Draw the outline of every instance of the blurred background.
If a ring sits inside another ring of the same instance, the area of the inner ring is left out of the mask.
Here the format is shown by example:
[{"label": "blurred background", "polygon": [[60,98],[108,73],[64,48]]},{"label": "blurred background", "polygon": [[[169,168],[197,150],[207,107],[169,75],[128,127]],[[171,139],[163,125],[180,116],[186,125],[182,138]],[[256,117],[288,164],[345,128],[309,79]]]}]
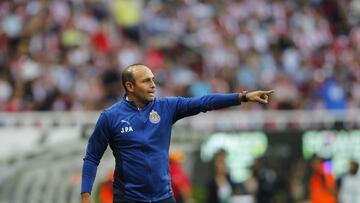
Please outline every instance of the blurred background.
[{"label": "blurred background", "polygon": [[[182,203],[200,203],[278,203],[308,202],[317,203],[360,203],[360,179],[357,172],[360,151],[360,0],[222,0],[146,0],[13,0],[0,2],[0,203],[66,203],[79,202],[82,160],[87,142],[101,110],[119,100],[124,95],[119,74],[126,66],[136,63],[144,63],[154,71],[157,83],[157,96],[199,96],[209,93],[226,93],[260,89],[275,89],[269,105],[249,104],[183,119],[174,126],[171,148],[171,169],[174,191]],[[94,202],[111,203],[111,183],[114,164],[111,152],[107,151],[99,167],[93,191]]]}]

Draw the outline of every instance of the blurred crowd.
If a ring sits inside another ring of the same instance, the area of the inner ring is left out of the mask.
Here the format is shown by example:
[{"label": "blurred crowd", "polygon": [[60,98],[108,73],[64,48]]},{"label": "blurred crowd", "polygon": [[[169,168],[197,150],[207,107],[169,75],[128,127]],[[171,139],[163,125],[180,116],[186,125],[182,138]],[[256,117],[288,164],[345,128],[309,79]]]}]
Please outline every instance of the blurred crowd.
[{"label": "blurred crowd", "polygon": [[[336,177],[333,172],[333,163],[331,159],[324,159],[315,155],[310,159],[306,161],[302,159],[294,162],[284,170],[280,169],[263,157],[256,159],[249,169],[251,174],[246,181],[239,183],[234,182],[230,174],[230,169],[227,164],[227,152],[221,148],[213,156],[211,162],[208,167],[209,175],[203,184],[203,190],[195,190],[183,165],[183,156],[182,152],[174,152],[170,153],[170,172],[172,183],[172,189],[177,203],[193,203],[197,202],[212,203],[235,203],[239,202],[244,203],[356,203],[360,202],[360,180],[359,163],[356,161],[349,161],[347,169],[344,173]],[[108,176],[100,185],[97,192],[97,198],[100,203],[112,203],[112,188],[113,172],[111,171]],[[281,165],[278,161],[277,165]]]},{"label": "blurred crowd", "polygon": [[157,82],[157,96],[197,96],[212,92],[225,93],[245,90],[266,89],[276,89],[270,105],[266,107],[253,104],[245,106],[249,109],[267,108],[280,110],[295,109],[335,109],[340,110],[358,107],[360,102],[360,0],[301,0],[297,1],[283,0],[186,0],[176,1],[154,0],[145,1],[141,0],[14,0],[0,1],[0,111],[61,111],[98,110],[108,106],[124,95],[119,74],[124,67],[136,63],[144,63],[154,70]]},{"label": "blurred crowd", "polygon": [[[237,184],[232,181],[225,159],[226,152],[219,151],[214,154],[212,175],[208,182],[206,195],[207,199],[205,202],[210,203],[224,203],[237,202],[260,203],[276,203],[280,202],[295,203],[355,203],[360,201],[360,190],[359,186],[360,182],[359,163],[356,161],[349,161],[348,171],[336,178],[333,172],[333,163],[331,159],[324,159],[315,155],[309,161],[300,160],[291,166],[286,168],[286,171],[281,171],[267,161],[263,157],[256,160],[251,167],[251,177],[243,183]],[[240,202],[239,196],[243,197]]]}]

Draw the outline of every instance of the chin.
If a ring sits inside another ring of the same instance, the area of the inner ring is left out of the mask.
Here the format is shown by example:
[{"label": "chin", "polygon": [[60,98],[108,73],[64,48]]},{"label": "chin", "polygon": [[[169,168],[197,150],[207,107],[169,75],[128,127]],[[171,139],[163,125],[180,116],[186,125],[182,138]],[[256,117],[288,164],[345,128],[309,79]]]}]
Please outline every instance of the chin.
[{"label": "chin", "polygon": [[149,97],[145,99],[146,102],[150,102],[154,100],[156,98],[154,97]]}]

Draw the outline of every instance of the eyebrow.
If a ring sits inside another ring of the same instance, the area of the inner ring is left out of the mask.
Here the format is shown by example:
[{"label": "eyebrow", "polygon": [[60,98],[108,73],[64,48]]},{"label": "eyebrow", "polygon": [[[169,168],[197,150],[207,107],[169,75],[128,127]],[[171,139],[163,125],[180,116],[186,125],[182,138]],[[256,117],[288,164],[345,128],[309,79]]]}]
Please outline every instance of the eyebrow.
[{"label": "eyebrow", "polygon": [[144,82],[150,80],[155,80],[155,77],[149,77],[142,80],[142,82]]}]

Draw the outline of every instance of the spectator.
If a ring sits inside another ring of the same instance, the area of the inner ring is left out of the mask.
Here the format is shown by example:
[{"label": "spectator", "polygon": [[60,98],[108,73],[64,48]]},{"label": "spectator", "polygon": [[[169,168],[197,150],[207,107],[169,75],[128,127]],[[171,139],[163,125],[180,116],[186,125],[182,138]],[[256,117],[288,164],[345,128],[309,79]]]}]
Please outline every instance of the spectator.
[{"label": "spectator", "polygon": [[261,203],[269,203],[274,202],[274,197],[276,192],[277,186],[277,177],[276,172],[266,167],[262,164],[264,164],[261,159],[257,159],[254,163],[252,167],[252,174],[256,181],[257,188],[256,188],[255,192],[255,196],[256,202]]},{"label": "spectator", "polygon": [[[360,61],[357,56],[360,50],[359,29],[356,25],[359,20],[359,4],[357,0],[343,2],[318,0],[308,2],[249,0],[240,1],[230,0],[220,2],[199,0],[172,2],[163,1],[119,0],[102,2],[96,1],[73,1],[69,0],[53,1],[31,0],[33,1],[1,1],[0,6],[0,20],[1,24],[0,41],[0,88],[5,92],[1,94],[1,111],[55,110],[98,110],[109,103],[109,84],[101,82],[109,69],[119,71],[128,65],[141,61],[151,64],[160,79],[158,96],[171,95],[190,96],[213,92],[232,92],[240,90],[265,89],[279,89],[268,108],[283,110],[294,109],[331,109],[344,110],[360,105],[360,97],[357,88],[360,84]],[[260,109],[265,107],[259,105],[248,109]],[[118,96],[110,94],[111,100]]]},{"label": "spectator", "polygon": [[359,167],[359,164],[355,161],[351,161],[349,165],[349,169],[347,174],[346,174],[342,177],[341,178],[338,185],[339,185],[339,192],[338,199],[340,203],[350,203],[359,202],[360,200],[360,186],[359,188],[360,183],[360,179],[358,171]]},{"label": "spectator", "polygon": [[108,175],[108,176],[105,181],[101,182],[99,186],[99,202],[102,203],[112,203],[113,201],[113,192],[112,187],[114,171],[111,170]]},{"label": "spectator", "polygon": [[191,203],[193,202],[192,197],[192,188],[191,183],[186,173],[181,164],[184,158],[184,154],[182,152],[178,151],[172,151],[170,154],[170,168],[171,182],[172,188],[174,195],[174,197],[177,203]]},{"label": "spectator", "polygon": [[234,185],[230,178],[228,170],[225,162],[226,152],[223,150],[219,150],[219,151],[215,153],[212,162],[212,167],[213,172],[211,177],[208,183],[207,189],[207,193],[208,197],[206,202],[211,203],[230,203],[230,200],[233,194]]},{"label": "spectator", "polygon": [[335,179],[333,175],[332,176],[332,171],[330,162],[324,162],[321,158],[314,156],[311,161],[312,172],[310,176],[309,186],[310,192],[310,197],[311,203],[324,203],[322,202],[331,203],[336,203],[336,188]]}]

